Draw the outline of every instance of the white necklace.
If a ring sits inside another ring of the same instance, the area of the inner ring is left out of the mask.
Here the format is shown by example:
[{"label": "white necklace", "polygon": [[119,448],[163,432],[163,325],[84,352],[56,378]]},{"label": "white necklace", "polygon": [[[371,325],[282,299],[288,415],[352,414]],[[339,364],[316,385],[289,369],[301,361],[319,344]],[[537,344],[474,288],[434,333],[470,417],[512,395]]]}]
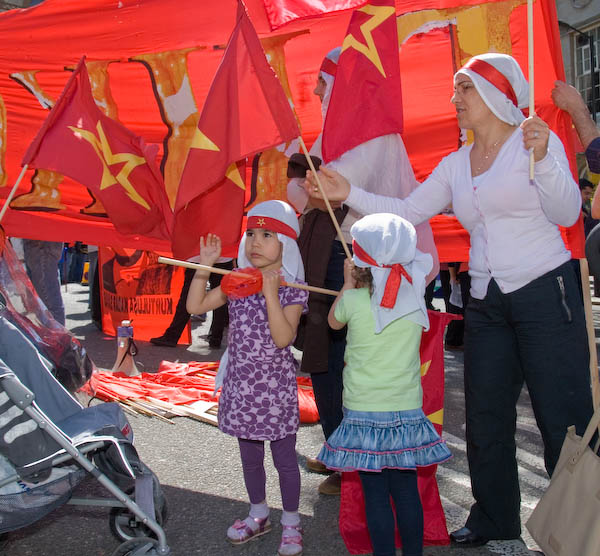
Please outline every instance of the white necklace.
[{"label": "white necklace", "polygon": [[490,157],[497,146],[503,141],[503,137],[502,137],[496,141],[483,155],[480,165],[475,168],[475,174],[478,175],[483,167],[486,166],[487,163]]}]

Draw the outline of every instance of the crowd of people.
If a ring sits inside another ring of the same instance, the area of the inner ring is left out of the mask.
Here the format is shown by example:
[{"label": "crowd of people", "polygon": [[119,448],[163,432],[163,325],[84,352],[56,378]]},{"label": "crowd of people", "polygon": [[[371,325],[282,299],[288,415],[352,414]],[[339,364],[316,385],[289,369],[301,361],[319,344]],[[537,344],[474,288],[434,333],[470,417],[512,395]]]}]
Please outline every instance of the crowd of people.
[{"label": "crowd of people", "polygon": [[[470,260],[450,265],[446,280],[458,293],[452,297],[455,312],[464,313],[464,328],[447,334],[447,349],[464,349],[464,385],[467,452],[474,503],[464,527],[450,534],[453,544],[470,548],[498,539],[515,539],[521,536],[519,480],[516,457],[516,402],[526,384],[544,447],[544,461],[549,477],[555,469],[567,427],[573,424],[581,435],[593,412],[586,327],[579,280],[557,226],[573,226],[583,210],[590,223],[600,216],[600,195],[591,199],[590,182],[574,182],[562,142],[539,116],[524,117],[530,88],[517,62],[509,55],[492,53],[475,56],[455,73],[453,99],[459,128],[471,131],[473,141],[445,157],[421,185],[416,181],[400,135],[391,134],[363,143],[313,174],[296,157],[290,167],[287,201],[266,201],[251,208],[237,258],[238,268],[254,267],[262,273],[261,291],[246,297],[228,297],[206,270],[188,271],[172,325],[152,343],[174,347],[189,317],[213,311],[212,346],[219,345],[228,318],[229,334],[216,383],[222,387],[219,408],[219,428],[238,439],[244,478],[250,504],[248,515],[232,524],[225,535],[235,546],[269,532],[272,528],[265,494],[264,443],[269,441],[280,482],[282,505],[280,556],[297,556],[304,551],[299,513],[300,476],[295,448],[298,420],[296,365],[291,349],[293,342],[303,350],[302,370],[310,373],[324,437],[323,449],[306,463],[310,470],[330,474],[318,488],[322,494],[340,494],[341,472],[358,470],[364,490],[367,522],[375,556],[395,555],[394,530],[398,526],[405,556],[423,554],[423,516],[416,480],[416,469],[444,462],[452,455],[423,412],[419,352],[421,333],[429,327],[425,289],[440,271],[428,220],[449,206],[471,237]],[[592,172],[600,173],[600,134],[577,90],[558,81],[551,95],[557,107],[570,113]],[[324,60],[315,90],[325,117],[341,49],[334,49]],[[198,263],[233,268],[232,261],[222,261],[220,238],[211,234],[201,240]],[[337,298],[280,284],[282,280],[341,290]],[[337,237],[317,179],[333,206],[343,237]],[[317,163],[321,159],[321,136],[310,150]],[[28,256],[49,261],[49,248],[33,253]],[[51,283],[46,274],[36,287],[45,288]],[[530,155],[534,160],[534,180],[529,177]]]}]

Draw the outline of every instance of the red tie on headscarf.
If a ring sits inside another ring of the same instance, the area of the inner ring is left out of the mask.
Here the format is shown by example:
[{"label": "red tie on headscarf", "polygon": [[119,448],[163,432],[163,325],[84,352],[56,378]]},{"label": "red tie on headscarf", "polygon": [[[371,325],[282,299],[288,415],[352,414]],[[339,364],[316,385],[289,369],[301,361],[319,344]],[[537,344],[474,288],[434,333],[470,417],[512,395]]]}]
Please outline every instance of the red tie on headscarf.
[{"label": "red tie on headscarf", "polygon": [[353,239],[353,253],[361,260],[373,266],[381,268],[389,268],[391,271],[386,282],[383,296],[380,305],[382,307],[391,309],[395,305],[398,292],[403,277],[407,279],[410,284],[412,284],[412,279],[405,269],[399,262],[391,265],[379,265],[367,252],[363,250],[357,242]]}]

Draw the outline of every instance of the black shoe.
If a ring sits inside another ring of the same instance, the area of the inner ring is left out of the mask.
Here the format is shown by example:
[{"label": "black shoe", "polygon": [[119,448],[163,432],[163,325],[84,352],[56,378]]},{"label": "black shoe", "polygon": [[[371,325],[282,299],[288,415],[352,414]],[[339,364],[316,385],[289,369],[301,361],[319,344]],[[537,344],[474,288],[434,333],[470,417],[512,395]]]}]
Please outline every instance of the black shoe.
[{"label": "black shoe", "polygon": [[480,536],[466,527],[460,529],[451,533],[450,538],[453,545],[466,548],[478,547],[486,544],[490,540]]},{"label": "black shoe", "polygon": [[216,338],[209,338],[208,341],[209,347],[217,349],[221,347],[221,340]]},{"label": "black shoe", "polygon": [[158,346],[169,347],[176,347],[178,342],[175,340],[170,339],[163,336],[159,337],[151,338],[150,341],[153,344]]}]

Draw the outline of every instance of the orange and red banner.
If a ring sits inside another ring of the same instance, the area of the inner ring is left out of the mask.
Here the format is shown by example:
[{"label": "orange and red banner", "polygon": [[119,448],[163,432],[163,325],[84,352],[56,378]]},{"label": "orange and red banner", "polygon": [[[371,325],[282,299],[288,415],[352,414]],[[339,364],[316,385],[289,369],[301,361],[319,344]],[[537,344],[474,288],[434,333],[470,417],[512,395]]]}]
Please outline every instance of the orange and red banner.
[{"label": "orange and red banner", "polygon": [[[0,199],[5,199],[20,172],[19,163],[82,55],[86,55],[94,99],[104,114],[120,122],[148,144],[159,146],[158,160],[170,205],[174,206],[180,179],[208,92],[236,21],[237,1],[201,2],[194,0],[85,0],[47,0],[34,7],[0,13],[2,48],[0,55]],[[489,50],[513,54],[527,75],[526,0],[395,0],[402,86],[403,138],[418,179],[423,180],[444,156],[458,148],[460,136],[451,100],[453,73],[472,56]],[[311,0],[246,0],[248,12],[263,46],[301,125],[303,138],[310,145],[322,128],[320,102],[312,92],[323,57],[331,49],[342,44],[354,8],[365,4],[341,0],[328,3]],[[71,241],[170,252],[170,243],[143,235],[133,236],[120,234],[86,187],[52,170],[40,169],[27,173],[2,223],[9,235],[41,239]],[[564,77],[554,0],[535,0],[534,9],[536,110],[564,140],[575,171],[569,116],[554,107],[549,95],[555,79]],[[276,147],[258,154],[249,163],[247,203],[255,203],[271,198],[285,198],[288,150]],[[575,256],[583,255],[581,238],[574,227],[566,236]],[[449,251],[440,253],[440,260],[457,260],[451,241]],[[280,27],[273,32],[272,17],[279,18]]]},{"label": "orange and red banner", "polygon": [[[149,341],[151,337],[161,336],[171,322],[178,303],[184,280],[184,268],[158,263],[156,255],[152,252],[123,248],[100,247],[99,253],[98,269],[100,273],[100,284],[102,315],[102,330],[109,335],[115,335],[122,320],[131,320],[134,328],[134,339]],[[183,344],[191,344],[191,329],[189,321],[179,340]]]}]

